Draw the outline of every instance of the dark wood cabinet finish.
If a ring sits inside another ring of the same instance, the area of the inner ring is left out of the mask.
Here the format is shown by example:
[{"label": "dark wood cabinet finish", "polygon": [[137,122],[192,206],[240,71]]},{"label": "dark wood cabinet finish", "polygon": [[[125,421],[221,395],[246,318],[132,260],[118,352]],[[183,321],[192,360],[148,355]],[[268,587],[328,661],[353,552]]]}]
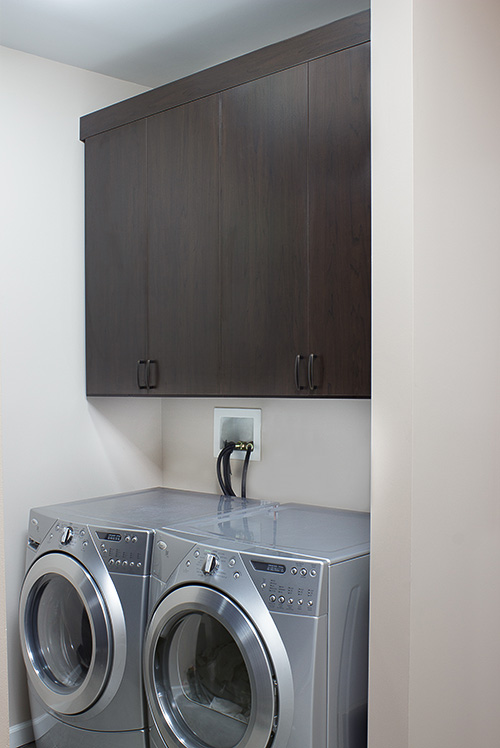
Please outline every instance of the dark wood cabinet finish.
[{"label": "dark wood cabinet finish", "polygon": [[219,96],[212,96],[168,111],[148,119],[149,317],[149,356],[157,361],[156,394],[183,394],[212,395],[219,392],[219,182]]},{"label": "dark wood cabinet finish", "polygon": [[[102,125],[104,132],[86,137],[87,394],[92,395],[366,397],[370,395],[370,123],[368,14],[363,14],[270,47],[82,119],[82,133]],[[129,123],[115,126],[122,116]]]},{"label": "dark wood cabinet finish", "polygon": [[369,44],[364,44],[309,63],[310,132],[309,143],[309,213],[310,227],[309,250],[309,354],[318,355],[314,362],[316,394],[342,396],[370,396],[370,285],[371,281],[370,190],[370,143]]},{"label": "dark wood cabinet finish", "polygon": [[147,282],[146,121],[141,121],[94,136],[86,141],[85,154],[86,310],[86,345],[87,391],[89,395],[115,395],[142,394],[137,385],[137,375],[144,376],[144,370],[137,371],[137,362],[147,357]]},{"label": "dark wood cabinet finish", "polygon": [[178,80],[84,116],[80,120],[80,139],[84,140],[93,135],[196,100],[324,56],[370,40],[370,11],[363,11],[284,41],[276,43]]},{"label": "dark wood cabinet finish", "polygon": [[221,142],[221,298],[222,392],[226,395],[289,395],[295,392],[293,363],[296,353],[303,347],[306,333],[307,269],[307,67],[303,65],[235,88],[222,94]]}]

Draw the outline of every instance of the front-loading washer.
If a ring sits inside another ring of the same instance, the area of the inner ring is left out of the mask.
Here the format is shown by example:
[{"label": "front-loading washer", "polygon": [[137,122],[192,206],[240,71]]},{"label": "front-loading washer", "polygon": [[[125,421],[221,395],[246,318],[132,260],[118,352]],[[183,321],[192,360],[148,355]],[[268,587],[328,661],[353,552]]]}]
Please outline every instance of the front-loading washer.
[{"label": "front-loading washer", "polygon": [[20,595],[20,640],[27,673],[34,735],[38,748],[145,748],[148,744],[148,728],[141,668],[143,638],[147,613],[151,552],[155,527],[215,514],[228,506],[245,510],[262,502],[161,488],[41,507],[31,510],[25,576]]},{"label": "front-loading washer", "polygon": [[366,748],[369,545],[369,514],[295,504],[285,504],[244,513],[226,512],[207,520],[183,523],[156,533],[153,553],[149,619],[144,646],[144,678],[151,723],[150,744],[155,748]]}]

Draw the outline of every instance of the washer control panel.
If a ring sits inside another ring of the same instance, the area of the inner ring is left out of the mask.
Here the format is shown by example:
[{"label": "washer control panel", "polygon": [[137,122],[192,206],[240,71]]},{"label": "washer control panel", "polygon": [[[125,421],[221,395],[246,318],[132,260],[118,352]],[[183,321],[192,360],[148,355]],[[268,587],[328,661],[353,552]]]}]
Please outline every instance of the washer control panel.
[{"label": "washer control panel", "polygon": [[146,557],[148,545],[148,532],[137,530],[111,530],[103,528],[93,530],[97,548],[103,560],[110,571],[141,575],[147,573],[146,564]]}]

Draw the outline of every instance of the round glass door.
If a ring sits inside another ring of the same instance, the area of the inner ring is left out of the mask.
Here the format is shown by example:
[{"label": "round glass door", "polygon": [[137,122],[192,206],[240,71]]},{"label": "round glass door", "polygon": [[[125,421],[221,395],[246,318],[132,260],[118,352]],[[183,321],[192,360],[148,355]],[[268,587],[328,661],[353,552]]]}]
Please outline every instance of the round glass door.
[{"label": "round glass door", "polygon": [[231,600],[212,588],[191,586],[174,590],[160,604],[151,621],[146,638],[145,661],[146,686],[151,708],[158,728],[169,745],[197,748],[260,748],[267,745],[274,730],[277,717],[277,701],[274,678],[269,659],[256,630],[246,616]]},{"label": "round glass door", "polygon": [[111,630],[106,608],[99,589],[83,566],[70,556],[59,553],[52,553],[40,558],[30,569],[25,579],[21,593],[20,612],[21,644],[29,679],[43,702],[51,709],[66,714],[76,714],[90,707],[99,696],[108,678],[112,649]]}]

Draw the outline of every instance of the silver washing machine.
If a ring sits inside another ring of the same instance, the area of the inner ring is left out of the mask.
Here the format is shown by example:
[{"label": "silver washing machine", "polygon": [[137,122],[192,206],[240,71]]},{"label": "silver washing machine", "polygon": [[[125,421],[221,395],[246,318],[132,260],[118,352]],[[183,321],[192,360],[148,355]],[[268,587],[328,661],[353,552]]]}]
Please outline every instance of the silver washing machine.
[{"label": "silver washing machine", "polygon": [[178,524],[156,534],[153,552],[150,603],[151,612],[144,645],[144,680],[151,722],[150,742],[153,748],[329,748],[366,748],[368,643],[369,514],[292,504],[242,511],[221,512],[212,519]]},{"label": "silver washing machine", "polygon": [[27,674],[34,733],[38,748],[144,748],[148,745],[147,720],[141,668],[142,648],[147,611],[151,554],[155,527],[222,512],[227,505],[240,510],[261,502],[158,488],[44,507],[31,510],[25,575],[20,598],[20,638]]}]

